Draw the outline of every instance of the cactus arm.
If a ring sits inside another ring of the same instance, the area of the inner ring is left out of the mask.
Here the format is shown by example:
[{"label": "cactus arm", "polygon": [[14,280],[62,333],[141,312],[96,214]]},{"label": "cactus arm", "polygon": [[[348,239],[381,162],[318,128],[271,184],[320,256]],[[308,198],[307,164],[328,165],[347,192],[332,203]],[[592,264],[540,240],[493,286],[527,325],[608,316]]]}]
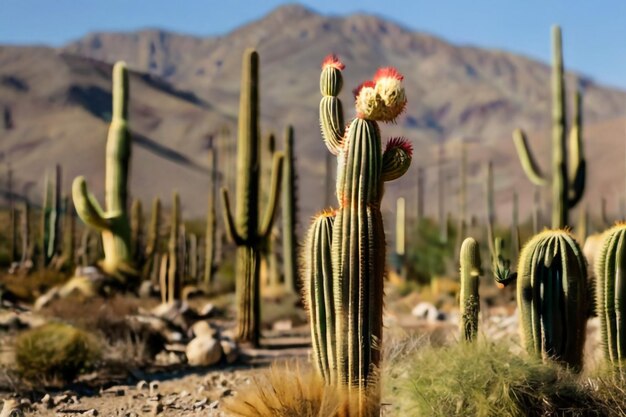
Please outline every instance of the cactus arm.
[{"label": "cactus arm", "polygon": [[333,155],[337,155],[341,149],[345,132],[345,128],[342,103],[338,97],[343,85],[343,80],[341,72],[345,66],[333,55],[329,55],[324,61],[322,65],[322,71],[320,77],[320,89],[322,96],[320,103],[320,125],[325,144],[329,150]]},{"label": "cactus arm", "polygon": [[568,151],[569,153],[570,185],[569,196],[569,208],[573,207],[579,203],[582,198],[584,191],[586,179],[586,162],[584,158],[582,131],[582,93],[578,89],[575,94],[574,117],[574,122],[570,132]]},{"label": "cactus arm", "polygon": [[221,192],[222,196],[222,210],[225,228],[230,240],[238,246],[245,244],[245,241],[237,231],[237,229],[232,213],[230,203],[228,190],[222,186]]},{"label": "cactus arm", "polygon": [[264,238],[268,236],[270,232],[277,207],[277,203],[280,196],[280,186],[282,179],[282,168],[284,156],[282,152],[276,152],[273,158],[271,184],[268,199],[268,205],[266,209],[260,225],[259,234],[260,237]]},{"label": "cactus arm", "polygon": [[72,192],[73,199],[76,210],[81,220],[90,226],[100,231],[109,229],[110,225],[104,214],[102,209],[93,195],[88,191],[87,184],[84,177],[80,176],[73,181]]},{"label": "cactus arm", "polygon": [[386,182],[394,180],[404,175],[410,167],[412,156],[412,147],[408,140],[401,138],[394,138],[389,141],[383,154],[382,167],[382,180]]},{"label": "cactus arm", "polygon": [[525,133],[520,129],[516,129],[513,134],[513,139],[521,165],[529,180],[534,184],[539,186],[543,186],[547,184],[547,180],[541,171],[530,149]]}]

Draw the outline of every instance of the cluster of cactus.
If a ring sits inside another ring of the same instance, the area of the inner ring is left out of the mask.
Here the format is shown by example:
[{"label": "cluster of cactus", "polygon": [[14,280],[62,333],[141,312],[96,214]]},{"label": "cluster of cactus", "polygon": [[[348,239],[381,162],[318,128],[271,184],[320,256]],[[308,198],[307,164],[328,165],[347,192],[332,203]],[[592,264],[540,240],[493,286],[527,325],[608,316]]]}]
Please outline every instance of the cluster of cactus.
[{"label": "cluster of cactus", "polygon": [[[383,287],[385,255],[385,239],[380,208],[384,182],[400,178],[410,167],[412,149],[407,140],[400,138],[390,140],[383,152],[378,121],[388,122],[394,120],[404,109],[406,102],[401,75],[393,68],[381,68],[372,80],[364,83],[355,90],[355,103],[357,115],[348,126],[344,126],[342,105],[338,97],[343,84],[342,72],[344,65],[332,54],[323,61],[320,83],[322,98],[320,104],[321,130],[328,150],[338,157],[336,194],[339,206],[336,210],[317,215],[310,232],[306,250],[305,299],[311,310],[312,339],[316,341],[315,362],[328,383],[335,383],[348,388],[349,395],[355,399],[361,413],[367,402],[366,395],[372,395],[371,384],[381,362]],[[373,416],[378,412],[369,410]]]},{"label": "cluster of cactus", "polygon": [[571,129],[568,145],[567,141],[566,98],[562,51],[561,28],[555,25],[552,30],[553,65],[552,70],[552,174],[550,179],[543,175],[534,157],[530,151],[525,134],[521,129],[516,129],[513,135],[516,148],[523,168],[530,180],[537,186],[545,186],[550,181],[552,186],[552,228],[556,229],[565,227],[569,225],[569,210],[578,204],[584,193],[586,173],[586,165],[583,153],[582,140],[582,93],[577,89],[575,100],[575,110],[574,123]]},{"label": "cluster of cactus", "polygon": [[84,223],[100,232],[102,236],[105,258],[101,265],[104,271],[124,282],[137,275],[131,256],[131,234],[127,203],[128,197],[127,187],[131,152],[131,139],[128,124],[128,110],[129,86],[128,73],[125,63],[117,62],[113,69],[113,105],[112,118],[106,145],[106,166],[105,183],[106,211],[102,209],[93,195],[88,191],[86,180],[82,176],[75,178],[72,188],[73,199],[78,214]]},{"label": "cluster of cactus", "polygon": [[224,223],[229,236],[236,246],[236,292],[238,315],[237,338],[241,341],[258,345],[260,335],[260,303],[259,272],[261,249],[271,230],[277,201],[279,196],[283,157],[282,153],[277,152],[273,159],[271,185],[266,209],[263,217],[259,219],[259,173],[260,162],[259,121],[259,55],[254,49],[247,49],[244,53],[241,88],[238,137],[237,142],[237,206],[234,215],[231,210],[227,188],[222,188]]}]

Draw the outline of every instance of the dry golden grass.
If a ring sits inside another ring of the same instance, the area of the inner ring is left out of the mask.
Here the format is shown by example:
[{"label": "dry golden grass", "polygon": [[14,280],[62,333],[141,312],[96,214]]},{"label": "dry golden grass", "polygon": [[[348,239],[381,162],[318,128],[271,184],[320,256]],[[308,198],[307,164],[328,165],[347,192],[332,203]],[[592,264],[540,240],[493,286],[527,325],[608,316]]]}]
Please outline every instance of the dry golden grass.
[{"label": "dry golden grass", "polygon": [[[264,374],[254,380],[249,386],[238,391],[235,396],[226,400],[223,406],[228,416],[235,417],[357,417],[359,413],[352,411],[357,409],[355,402],[351,403],[341,389],[326,385],[312,368],[297,364],[274,365]],[[374,395],[366,395],[365,399],[378,398]],[[365,404],[366,408],[379,406],[373,404]],[[374,415],[366,411],[361,416]]]}]

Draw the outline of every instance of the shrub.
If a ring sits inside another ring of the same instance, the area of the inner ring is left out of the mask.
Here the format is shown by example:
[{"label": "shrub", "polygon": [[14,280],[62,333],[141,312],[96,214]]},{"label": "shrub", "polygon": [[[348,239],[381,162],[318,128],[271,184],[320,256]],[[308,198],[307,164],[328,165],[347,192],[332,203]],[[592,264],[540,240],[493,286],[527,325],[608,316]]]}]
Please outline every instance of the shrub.
[{"label": "shrub", "polygon": [[399,355],[392,365],[386,382],[391,386],[388,393],[395,412],[391,415],[414,416],[536,416],[559,415],[575,416],[604,415],[595,413],[600,405],[589,389],[579,382],[577,376],[557,365],[544,365],[541,360],[516,356],[510,352],[506,345],[482,342],[476,343],[461,343],[441,348],[425,347],[407,355]]},{"label": "shrub", "polygon": [[16,338],[15,345],[17,371],[23,378],[32,382],[72,382],[78,374],[92,366],[99,357],[99,350],[94,337],[86,332],[68,325],[60,323],[50,323],[25,332]]}]

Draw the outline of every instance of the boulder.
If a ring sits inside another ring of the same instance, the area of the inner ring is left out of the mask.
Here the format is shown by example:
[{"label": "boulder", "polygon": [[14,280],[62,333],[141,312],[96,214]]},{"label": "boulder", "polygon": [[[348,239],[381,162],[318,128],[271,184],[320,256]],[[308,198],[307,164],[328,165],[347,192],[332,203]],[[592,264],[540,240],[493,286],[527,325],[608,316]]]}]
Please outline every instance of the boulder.
[{"label": "boulder", "polygon": [[219,362],[222,355],[222,347],[219,341],[211,336],[205,335],[203,336],[199,336],[190,341],[186,349],[186,354],[188,363],[193,366],[210,366]]}]

